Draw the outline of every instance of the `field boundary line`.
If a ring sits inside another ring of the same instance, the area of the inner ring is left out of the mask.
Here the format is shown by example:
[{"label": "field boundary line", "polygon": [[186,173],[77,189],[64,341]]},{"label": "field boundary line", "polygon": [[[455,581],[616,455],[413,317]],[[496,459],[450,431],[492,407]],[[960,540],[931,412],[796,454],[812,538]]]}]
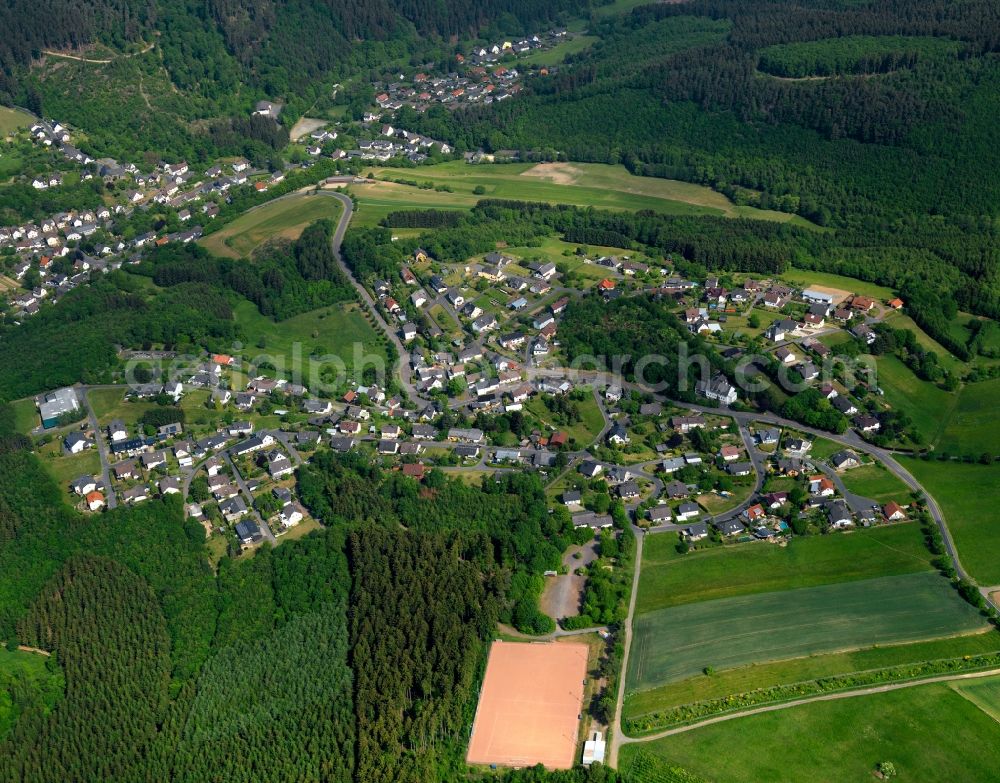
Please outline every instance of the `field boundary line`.
[{"label": "field boundary line", "polygon": [[948,675],[941,675],[851,690],[838,691],[789,701],[770,704],[745,710],[717,715],[706,719],[639,737],[630,737],[621,732],[618,744],[633,744],[653,741],[718,723],[822,701],[831,701],[882,693],[930,684],[982,678],[1000,674],[1000,669],[995,668],[982,671]]}]

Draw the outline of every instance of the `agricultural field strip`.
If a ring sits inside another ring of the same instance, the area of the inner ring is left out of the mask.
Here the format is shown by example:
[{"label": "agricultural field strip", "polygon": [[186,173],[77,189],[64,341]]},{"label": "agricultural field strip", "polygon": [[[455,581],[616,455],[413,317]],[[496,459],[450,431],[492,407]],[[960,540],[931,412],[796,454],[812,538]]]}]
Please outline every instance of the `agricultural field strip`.
[{"label": "agricultural field strip", "polygon": [[959,661],[969,657],[994,654],[1000,649],[1000,635],[989,628],[974,633],[929,640],[871,647],[753,664],[715,672],[710,676],[704,674],[630,694],[625,705],[625,717],[633,719],[668,709],[778,686],[792,687],[823,679],[843,677],[910,667],[932,661]]},{"label": "agricultural field strip", "polygon": [[950,684],[951,689],[973,704],[994,720],[1000,723],[1000,677],[972,682],[954,682]]},{"label": "agricultural field strip", "polygon": [[[974,609],[960,600],[936,573],[921,573],[719,600],[655,611],[636,618],[636,647],[628,675],[629,689],[640,690],[695,675],[707,666],[719,669],[810,654],[860,648],[876,643],[890,643],[946,636],[982,626]],[[880,596],[873,607],[873,596]]]}]

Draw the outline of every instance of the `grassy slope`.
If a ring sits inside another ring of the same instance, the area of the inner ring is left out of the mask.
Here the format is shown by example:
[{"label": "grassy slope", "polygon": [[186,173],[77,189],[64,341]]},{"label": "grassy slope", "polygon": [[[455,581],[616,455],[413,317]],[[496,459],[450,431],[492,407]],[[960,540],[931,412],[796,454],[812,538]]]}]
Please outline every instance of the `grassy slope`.
[{"label": "grassy slope", "polygon": [[9,107],[0,106],[0,134],[5,135],[13,132],[21,128],[28,127],[32,122],[32,117],[26,113]]},{"label": "grassy slope", "polygon": [[[245,301],[237,305],[234,311],[235,319],[247,335],[247,347],[243,352],[244,358],[252,358],[261,353],[283,358],[286,368],[292,369],[295,343],[299,343],[303,362],[307,360],[315,347],[321,348],[323,353],[332,353],[342,358],[348,367],[353,365],[354,345],[361,345],[364,353],[384,357],[385,338],[373,329],[355,305],[351,304],[320,308],[277,323],[261,314],[251,302]],[[307,367],[303,366],[303,383],[308,384]],[[262,338],[265,342],[265,348],[256,347]]]},{"label": "grassy slope", "polygon": [[678,558],[673,550],[674,538],[651,535],[646,541],[636,609],[638,614],[693,602],[909,573],[930,570],[929,556],[916,524],[903,524],[894,526],[834,535],[792,539],[786,547],[764,544],[741,545],[700,550]]},{"label": "grassy slope", "polygon": [[952,409],[936,446],[937,450],[954,454],[978,454],[988,452],[995,455],[1000,453],[1000,418],[996,413],[997,402],[1000,398],[1000,379],[994,379],[965,385],[959,393],[957,402]]},{"label": "grassy slope", "polygon": [[[380,183],[362,186],[355,191],[360,200],[359,221],[364,224],[375,222],[392,209],[443,207],[459,208],[473,206],[480,198],[505,198],[631,210],[648,209],[667,214],[701,214],[752,217],[808,225],[805,221],[785,213],[736,206],[724,196],[708,188],[679,181],[633,176],[621,166],[602,164],[550,164],[544,169],[528,164],[492,164],[468,165],[460,160],[414,169],[371,168],[377,176],[447,185],[454,191],[441,193],[393,183]],[[473,194],[477,185],[485,189],[484,194]]]},{"label": "grassy slope", "polygon": [[906,412],[912,419],[916,427],[928,442],[935,442],[954,405],[958,399],[958,395],[943,390],[932,384],[920,379],[899,359],[894,355],[885,354],[877,358],[878,376],[878,385],[883,389],[885,401],[892,407]]},{"label": "grassy slope", "polygon": [[910,501],[910,490],[902,481],[880,464],[862,466],[845,472],[842,477],[847,489],[864,497],[871,498],[882,505],[893,499],[903,505]]},{"label": "grassy slope", "polygon": [[663,709],[789,683],[802,682],[820,678],[932,660],[950,659],[996,652],[1000,647],[1000,633],[992,631],[896,645],[879,645],[853,651],[812,655],[792,659],[732,668],[708,675],[702,674],[662,686],[630,694],[626,698],[624,711],[625,717],[635,717]]},{"label": "grassy slope", "polygon": [[336,221],[341,214],[341,205],[337,200],[329,197],[306,194],[276,200],[244,213],[220,230],[205,237],[198,242],[218,256],[236,258],[249,256],[255,249],[268,240],[278,237],[296,239],[305,227],[316,220],[326,218]]},{"label": "grassy slope", "polygon": [[693,676],[707,666],[719,669],[881,644],[905,642],[971,632],[983,626],[984,620],[936,573],[918,573],[756,595],[749,595],[665,609],[641,615],[635,620],[635,641],[629,663],[628,688],[642,689]]},{"label": "grassy slope", "polygon": [[878,761],[891,760],[906,783],[937,783],[941,781],[993,781],[1000,766],[1000,725],[942,683],[881,694],[813,704],[714,725],[654,742],[623,747],[621,761],[624,768],[636,752],[649,751],[717,783],[772,781],[810,781],[817,783],[872,780],[871,770]]},{"label": "grassy slope", "polygon": [[807,287],[811,285],[820,285],[839,289],[883,300],[892,299],[895,294],[890,288],[848,277],[835,274],[801,269],[791,268],[780,275],[781,279],[802,287]]},{"label": "grassy slope", "polygon": [[985,465],[930,461],[901,457],[900,461],[921,483],[939,503],[956,544],[962,564],[982,585],[1000,585],[1000,464]]}]

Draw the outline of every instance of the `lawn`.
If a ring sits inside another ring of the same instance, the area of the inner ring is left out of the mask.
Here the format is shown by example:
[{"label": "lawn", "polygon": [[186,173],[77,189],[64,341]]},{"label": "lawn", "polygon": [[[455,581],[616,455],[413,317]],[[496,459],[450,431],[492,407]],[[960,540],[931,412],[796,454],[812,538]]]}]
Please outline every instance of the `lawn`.
[{"label": "lawn", "polygon": [[10,404],[13,410],[15,431],[26,434],[41,424],[40,417],[34,399],[29,397],[15,401]]},{"label": "lawn", "polygon": [[965,385],[958,394],[958,399],[940,433],[936,446],[937,450],[959,455],[989,453],[1000,456],[1000,419],[997,415],[997,403],[1000,398],[1000,378]]},{"label": "lawn", "polygon": [[240,352],[244,359],[252,360],[266,354],[275,367],[282,365],[286,372],[294,372],[296,363],[300,366],[302,383],[311,388],[309,374],[309,358],[316,350],[318,355],[332,354],[341,358],[347,368],[354,368],[356,355],[363,357],[369,354],[385,361],[385,337],[374,329],[356,304],[337,305],[318,309],[278,322],[262,315],[253,303],[243,300],[234,309],[235,320],[247,336],[247,346]]},{"label": "lawn", "polygon": [[[624,746],[621,756],[621,768],[628,770],[633,760],[648,752],[716,783],[758,783],[762,781],[811,781],[815,783],[838,783],[873,780],[872,771],[877,762],[891,760],[899,772],[898,780],[910,783],[938,783],[942,781],[995,781],[1000,764],[1000,725],[945,684],[929,684],[886,693],[811,704],[712,725],[653,742]],[[655,781],[655,777],[631,777],[632,783]]]},{"label": "lawn", "polygon": [[556,424],[554,418],[539,396],[532,397],[525,405],[525,409],[545,424],[567,433],[571,441],[575,442],[575,448],[580,449],[584,448],[595,440],[603,428],[604,424],[603,416],[595,398],[589,392],[583,400],[577,402],[581,420],[571,425],[562,425]]},{"label": "lawn", "polygon": [[825,460],[835,453],[844,449],[845,447],[839,443],[822,437],[815,437],[812,441],[813,444],[808,456],[816,460]]},{"label": "lawn", "polygon": [[852,651],[812,655],[785,660],[730,668],[707,675],[703,674],[627,695],[624,707],[624,717],[633,718],[657,711],[790,683],[805,682],[821,678],[929,661],[944,660],[994,653],[1000,649],[1000,633],[988,631],[976,633],[896,645],[877,645]]},{"label": "lawn", "polygon": [[98,475],[101,470],[100,459],[96,448],[89,449],[79,454],[69,455],[62,453],[61,441],[56,441],[40,450],[41,462],[52,477],[65,493],[75,501],[80,499],[71,495],[68,485],[75,479],[84,475]]},{"label": "lawn", "polygon": [[6,135],[22,128],[28,127],[33,123],[33,118],[28,114],[19,110],[4,106],[0,106],[0,135]]},{"label": "lawn", "polygon": [[1000,585],[1000,464],[986,465],[951,462],[927,461],[905,457],[897,458],[939,503],[956,545],[962,565],[981,584],[989,586]]},{"label": "lawn", "polygon": [[628,689],[638,691],[696,675],[708,666],[717,670],[822,653],[954,635],[983,628],[985,621],[938,573],[917,573],[715,600],[659,610],[639,615],[634,624],[634,641],[629,662]]},{"label": "lawn", "polygon": [[[444,193],[402,185],[384,183],[359,187],[356,191],[363,211],[366,203],[377,209],[384,208],[386,199],[397,201],[396,208],[449,206],[454,208],[473,205],[481,198],[506,198],[625,210],[647,209],[662,213],[684,215],[703,214],[763,219],[812,226],[806,221],[790,214],[735,205],[724,195],[705,187],[685,182],[632,175],[622,165],[574,163],[533,164],[466,164],[462,160],[420,167],[416,170],[373,167],[372,171],[380,178],[412,180],[450,186],[454,192]],[[479,186],[486,192],[479,194],[472,192]],[[367,216],[360,221],[366,223],[371,217]]]},{"label": "lawn", "polygon": [[116,419],[120,419],[127,425],[132,425],[139,421],[145,412],[160,407],[155,401],[129,399],[125,397],[126,388],[122,386],[114,389],[99,389],[88,391],[88,397],[101,426],[105,425]]},{"label": "lawn", "polygon": [[910,488],[881,464],[863,465],[847,471],[841,476],[848,490],[857,494],[871,499],[883,505],[893,499],[902,505],[906,505],[910,500]]},{"label": "lawn", "polygon": [[277,237],[296,239],[305,227],[317,220],[325,218],[335,221],[340,217],[342,207],[338,201],[331,197],[308,194],[298,194],[287,198],[280,198],[248,211],[219,230],[198,241],[201,245],[218,256],[234,258],[247,257],[264,242]]},{"label": "lawn", "polygon": [[116,388],[109,388],[93,389],[89,390],[87,395],[90,403],[98,420],[110,419],[110,414],[121,406],[123,402],[125,391],[125,387],[118,387]]},{"label": "lawn", "polygon": [[930,558],[917,525],[911,523],[825,536],[794,538],[784,547],[762,543],[711,548],[692,552],[682,557],[675,555],[675,537],[653,534],[646,539],[636,610],[638,614],[689,603],[815,586],[930,570]]},{"label": "lawn", "polygon": [[60,670],[50,671],[47,665],[49,658],[40,654],[16,650],[10,651],[0,646],[0,740],[4,739],[13,726],[20,711],[12,697],[12,689],[23,690],[37,694],[46,712],[50,709],[62,695],[64,679]]},{"label": "lawn", "polygon": [[298,524],[293,527],[283,531],[279,522],[275,528],[281,532],[275,534],[279,543],[303,538],[311,533],[322,529],[321,525],[312,516],[307,516]]}]

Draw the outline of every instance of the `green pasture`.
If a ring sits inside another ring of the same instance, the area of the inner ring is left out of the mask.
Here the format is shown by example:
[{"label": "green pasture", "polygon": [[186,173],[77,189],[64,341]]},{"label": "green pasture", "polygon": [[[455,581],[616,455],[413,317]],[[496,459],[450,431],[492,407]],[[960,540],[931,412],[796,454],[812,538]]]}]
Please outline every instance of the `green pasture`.
[{"label": "green pasture", "polygon": [[935,448],[939,451],[957,455],[989,453],[995,456],[1000,455],[1000,416],[997,411],[1000,400],[1000,377],[964,385],[958,393],[958,398],[941,430]]},{"label": "green pasture", "polygon": [[989,677],[991,678],[977,679],[950,683],[952,689],[974,704],[985,713],[1000,724],[1000,677]]},{"label": "green pasture", "polygon": [[[652,742],[623,746],[620,758],[621,769],[630,770],[634,761],[639,775],[628,775],[629,783],[649,783],[666,780],[664,769],[675,765],[714,783],[758,783],[768,781],[831,783],[874,780],[872,773],[877,762],[891,761],[899,772],[898,780],[908,783],[940,783],[944,781],[993,781],[1000,766],[1000,723],[944,684],[928,684],[890,692],[830,701],[825,701],[719,723]],[[665,762],[663,767],[643,761],[647,753]]]},{"label": "green pasture", "polygon": [[932,443],[936,441],[958,400],[958,394],[945,391],[933,384],[920,379],[897,356],[890,354],[885,354],[877,358],[878,378],[878,385],[884,392],[884,399],[892,408],[906,412],[912,419],[917,429],[927,441]]},{"label": "green pasture", "polygon": [[781,274],[780,278],[798,287],[807,288],[814,285],[829,287],[867,296],[884,301],[894,298],[895,294],[891,288],[849,277],[836,274],[807,269],[791,268]]},{"label": "green pasture", "polygon": [[988,586],[1000,585],[1000,464],[985,465],[954,462],[925,461],[906,457],[897,458],[938,502],[955,542],[962,565],[981,584]]},{"label": "green pasture", "polygon": [[906,574],[930,570],[930,557],[917,524],[902,524],[823,536],[793,538],[784,546],[761,543],[703,549],[678,557],[674,549],[676,538],[659,534],[648,535],[645,543],[636,610],[638,614],[697,602],[869,579],[881,576]]},{"label": "green pasture", "polygon": [[0,106],[0,135],[5,135],[10,134],[20,129],[28,127],[33,123],[33,118],[25,112],[10,107]]},{"label": "green pasture", "polygon": [[305,227],[317,220],[325,218],[335,221],[339,219],[342,208],[340,202],[331,197],[311,194],[297,194],[289,197],[277,199],[244,213],[221,229],[199,240],[201,245],[216,255],[233,258],[247,257],[264,242],[276,238],[296,239]]},{"label": "green pasture", "polygon": [[849,491],[871,499],[882,505],[893,500],[905,506],[910,500],[910,488],[881,464],[871,464],[848,470],[842,476],[845,485]]},{"label": "green pasture", "polygon": [[[382,182],[360,186],[353,191],[359,198],[359,222],[368,223],[368,206],[379,212],[392,202],[397,209],[473,206],[481,198],[503,198],[635,211],[643,209],[678,215],[702,214],[763,219],[809,226],[807,221],[790,214],[735,205],[727,197],[706,187],[680,181],[634,176],[621,165],[577,163],[529,164],[468,164],[463,161],[450,161],[414,169],[400,169],[373,167],[370,171],[381,180],[398,179],[449,186],[453,192],[439,192],[396,183]],[[485,192],[477,194],[473,192],[477,187]]]}]

